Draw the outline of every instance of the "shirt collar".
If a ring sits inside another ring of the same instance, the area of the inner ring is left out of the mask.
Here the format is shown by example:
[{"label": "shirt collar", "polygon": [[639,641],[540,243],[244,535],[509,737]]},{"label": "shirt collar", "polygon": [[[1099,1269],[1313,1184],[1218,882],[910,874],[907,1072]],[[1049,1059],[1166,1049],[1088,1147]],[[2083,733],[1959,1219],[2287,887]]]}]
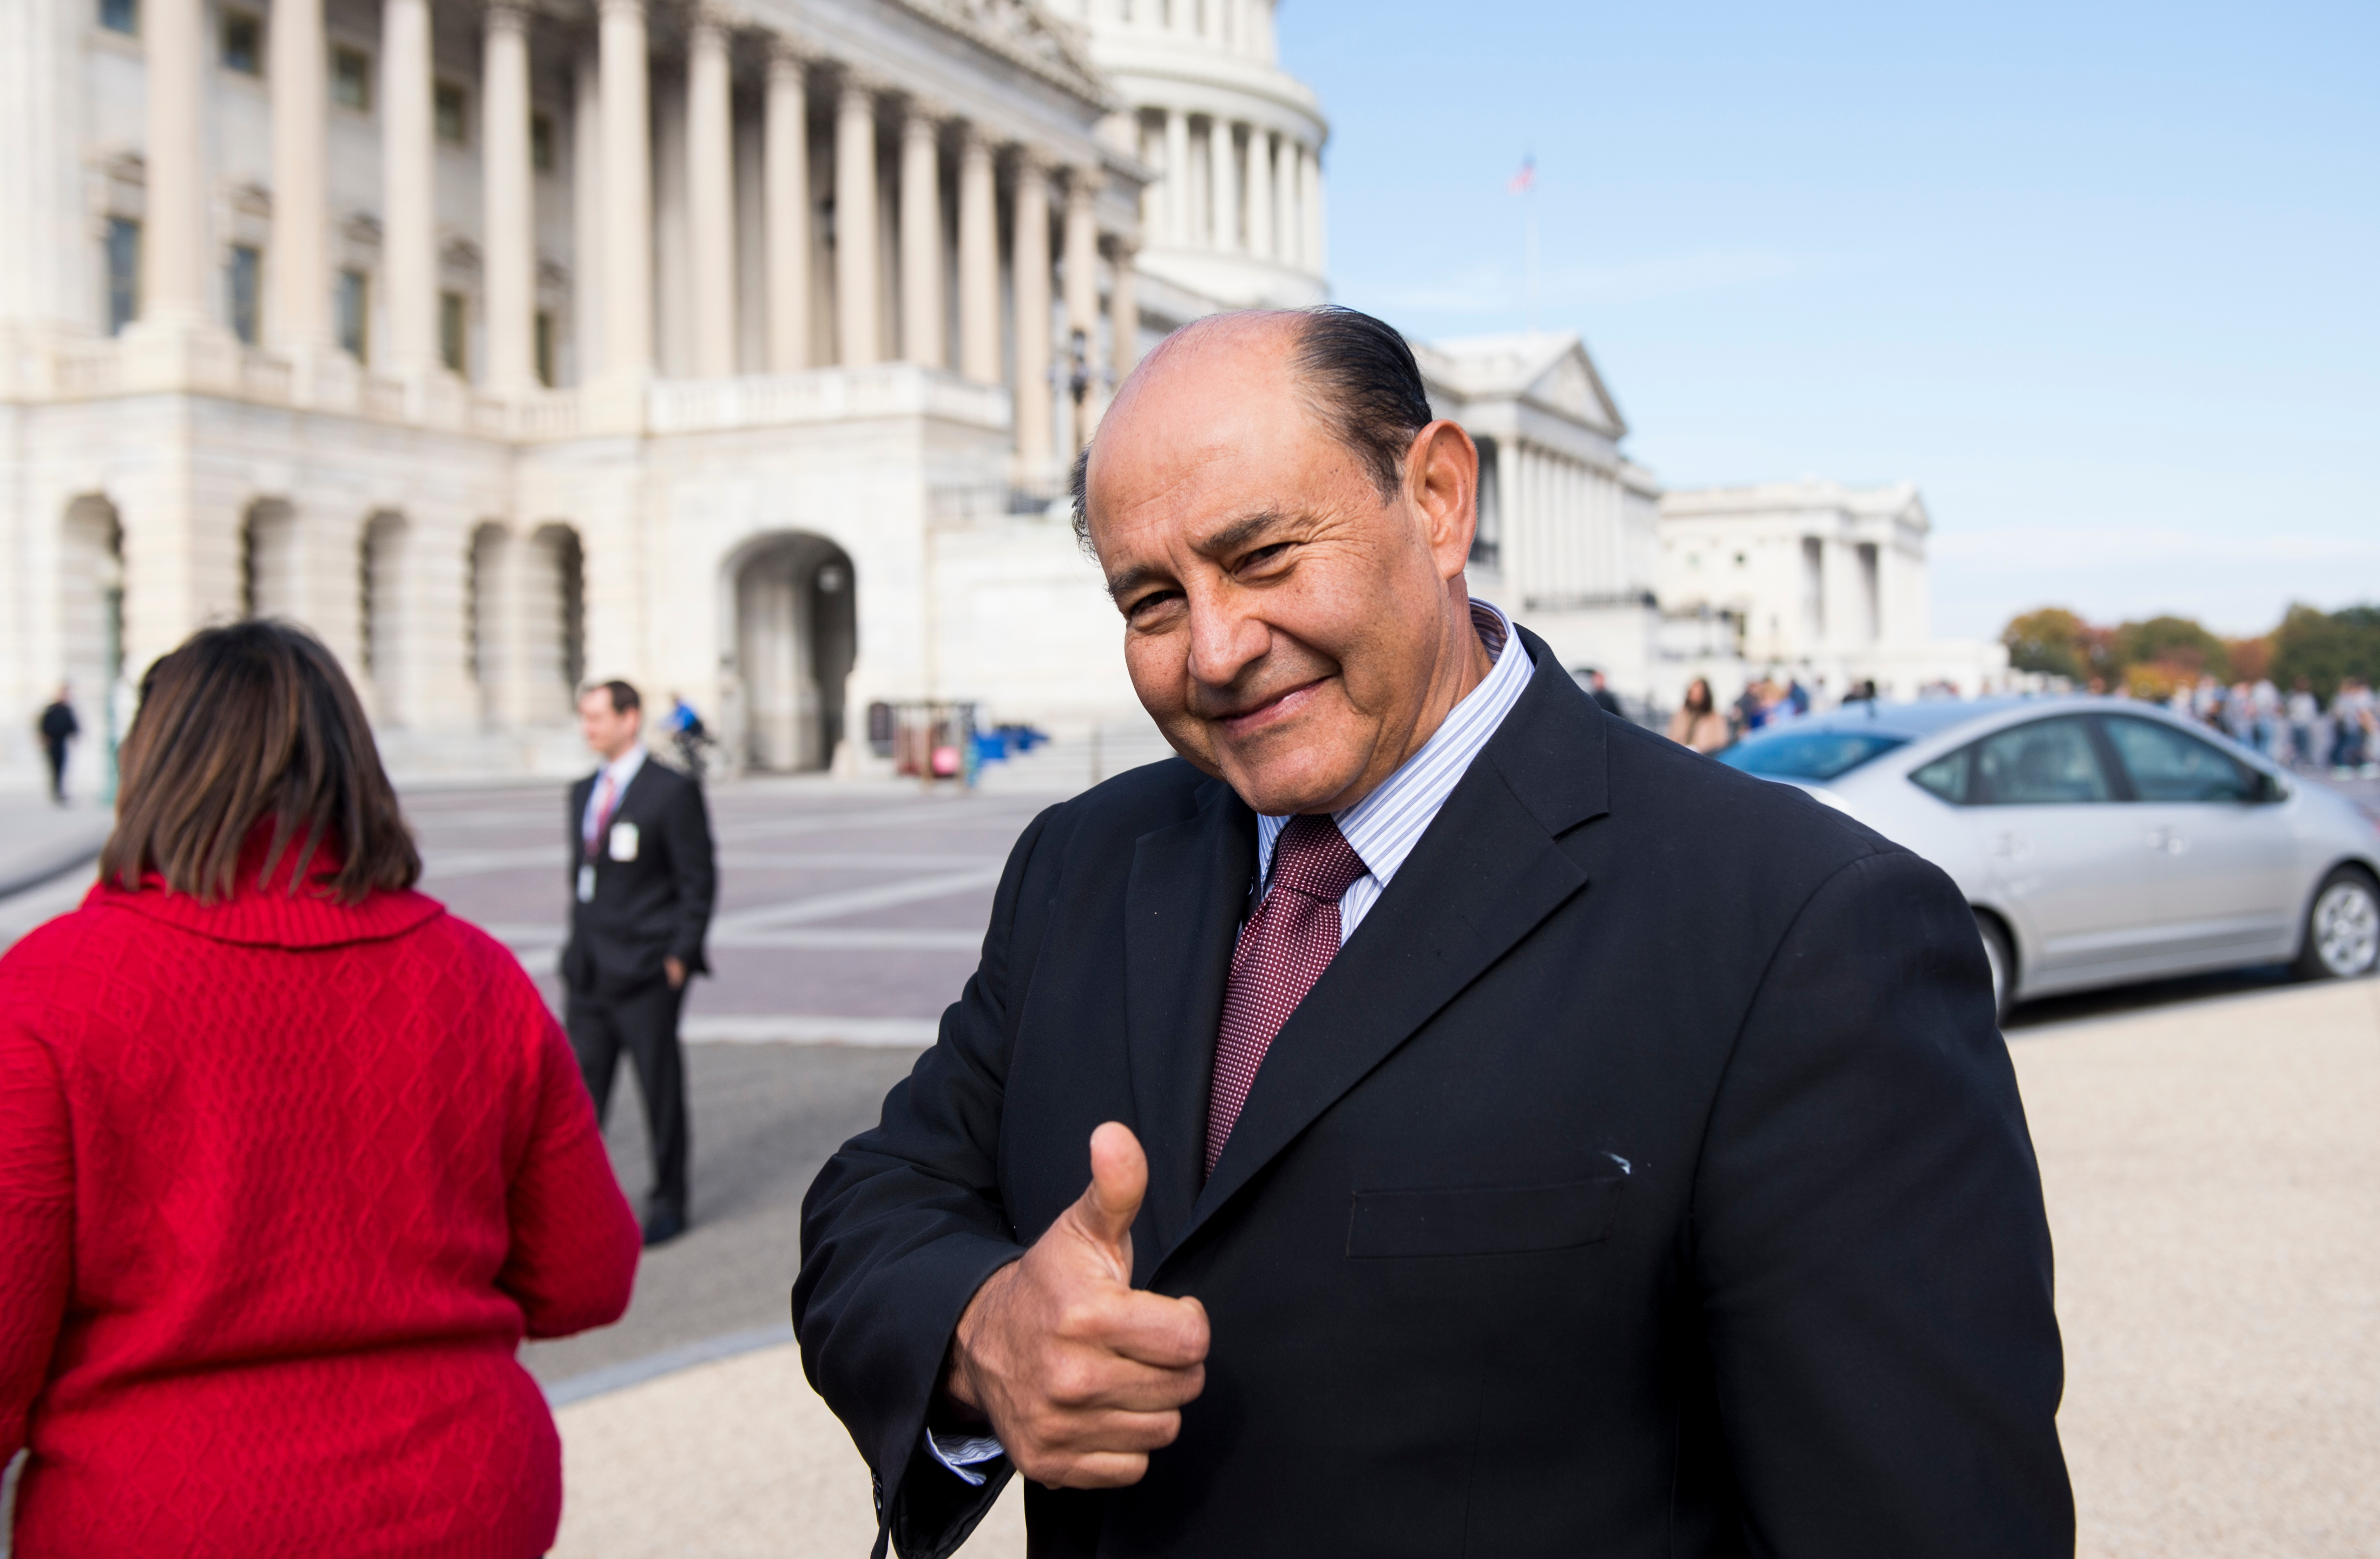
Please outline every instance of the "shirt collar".
[{"label": "shirt collar", "polygon": [[[1366,873],[1384,888],[1529,683],[1535,668],[1510,618],[1493,604],[1475,598],[1469,604],[1473,627],[1496,660],[1488,675],[1456,704],[1431,737],[1372,793],[1354,806],[1331,814],[1344,838],[1366,866]],[[1289,817],[1258,815],[1258,881],[1268,880],[1275,844]]]},{"label": "shirt collar", "polygon": [[634,744],[618,758],[606,764],[601,772],[612,776],[615,795],[623,794],[643,765],[648,755],[648,749],[640,741]]}]

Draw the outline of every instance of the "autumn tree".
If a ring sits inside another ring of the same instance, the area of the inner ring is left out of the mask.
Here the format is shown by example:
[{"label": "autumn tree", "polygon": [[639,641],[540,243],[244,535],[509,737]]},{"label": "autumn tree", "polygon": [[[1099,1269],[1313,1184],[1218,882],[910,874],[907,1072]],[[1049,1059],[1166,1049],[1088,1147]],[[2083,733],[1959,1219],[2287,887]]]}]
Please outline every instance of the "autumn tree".
[{"label": "autumn tree", "polygon": [[2272,676],[2284,687],[2292,686],[2297,676],[2307,676],[2317,695],[2327,702],[2343,678],[2357,677],[2369,684],[2380,683],[2380,604],[2366,603],[2326,614],[2304,604],[2293,604],[2271,638],[2273,649]]},{"label": "autumn tree", "polygon": [[2000,637],[2010,652],[2012,669],[2064,676],[2080,683],[2094,675],[2105,676],[2113,666],[2108,655],[2108,631],[2091,625],[2072,611],[2060,607],[2045,607],[2012,617]]}]

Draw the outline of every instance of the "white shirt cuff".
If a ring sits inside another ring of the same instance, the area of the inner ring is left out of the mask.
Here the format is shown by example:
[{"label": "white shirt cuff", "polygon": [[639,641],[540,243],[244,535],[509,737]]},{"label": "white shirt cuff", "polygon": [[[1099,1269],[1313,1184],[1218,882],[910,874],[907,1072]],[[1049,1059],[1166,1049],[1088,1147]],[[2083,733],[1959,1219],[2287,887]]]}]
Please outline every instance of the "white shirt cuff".
[{"label": "white shirt cuff", "polygon": [[936,1460],[965,1482],[978,1487],[986,1482],[986,1474],[974,1470],[978,1465],[997,1459],[1005,1455],[1004,1446],[992,1434],[939,1436],[928,1429],[926,1435],[928,1448]]}]

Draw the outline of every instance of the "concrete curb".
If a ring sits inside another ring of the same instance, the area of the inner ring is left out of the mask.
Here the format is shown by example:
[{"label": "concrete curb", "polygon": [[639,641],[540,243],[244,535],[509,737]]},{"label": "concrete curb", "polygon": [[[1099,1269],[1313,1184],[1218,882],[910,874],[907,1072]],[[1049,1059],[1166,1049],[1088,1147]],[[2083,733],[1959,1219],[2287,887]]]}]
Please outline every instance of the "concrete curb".
[{"label": "concrete curb", "polygon": [[544,1386],[549,1407],[555,1409],[687,1369],[795,1341],[789,1321],[688,1343],[589,1371]]}]

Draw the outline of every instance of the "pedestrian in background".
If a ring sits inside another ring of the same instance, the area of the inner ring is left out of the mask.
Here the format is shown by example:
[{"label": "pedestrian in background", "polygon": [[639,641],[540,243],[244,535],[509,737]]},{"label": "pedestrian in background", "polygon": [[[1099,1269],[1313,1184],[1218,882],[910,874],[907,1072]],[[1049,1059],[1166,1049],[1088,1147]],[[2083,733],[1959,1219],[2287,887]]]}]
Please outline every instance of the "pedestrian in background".
[{"label": "pedestrian in background", "polygon": [[673,1240],[687,1227],[689,1134],[678,1027],[688,979],[708,969],[703,945],[715,898],[715,859],[705,803],[698,783],[650,759],[641,737],[641,700],[635,687],[613,680],[586,689],[578,703],[584,738],[604,763],[570,792],[572,932],[563,955],[566,1026],[600,1122],[605,1118],[620,1052],[630,1054],[645,1106],[654,1173],[642,1232],[648,1246]]},{"label": "pedestrian in background", "polygon": [[50,773],[54,800],[59,807],[67,804],[65,779],[69,743],[79,734],[80,726],[71,704],[69,685],[61,684],[55,700],[42,712],[37,724]]},{"label": "pedestrian in background", "polygon": [[559,1336],[618,1319],[638,1261],[635,1224],[613,1176],[569,1050],[534,986],[506,948],[412,890],[420,864],[355,693],[329,652],[296,627],[249,621],[200,632],[149,671],[123,756],[117,822],[84,906],[28,935],[0,959],[0,1461],[29,1446],[14,1517],[16,1559],[394,1553],[528,1559],[551,1545],[562,1505],[560,1444],[543,1394],[515,1358],[522,1336]]},{"label": "pedestrian in background", "polygon": [[1589,695],[1598,707],[1615,717],[1625,718],[1620,700],[1609,688],[1605,675],[1600,669],[1587,668],[1584,673]]},{"label": "pedestrian in background", "polygon": [[2315,728],[2321,711],[2308,677],[2301,676],[2295,679],[2295,685],[2288,699],[2287,707],[2290,741],[2289,764],[2298,767],[2311,767],[2314,760]]},{"label": "pedestrian in background", "polygon": [[1729,745],[1730,739],[1727,718],[1717,710],[1707,679],[1696,677],[1688,685],[1682,706],[1671,717],[1667,733],[1670,740],[1703,753],[1716,752]]}]

